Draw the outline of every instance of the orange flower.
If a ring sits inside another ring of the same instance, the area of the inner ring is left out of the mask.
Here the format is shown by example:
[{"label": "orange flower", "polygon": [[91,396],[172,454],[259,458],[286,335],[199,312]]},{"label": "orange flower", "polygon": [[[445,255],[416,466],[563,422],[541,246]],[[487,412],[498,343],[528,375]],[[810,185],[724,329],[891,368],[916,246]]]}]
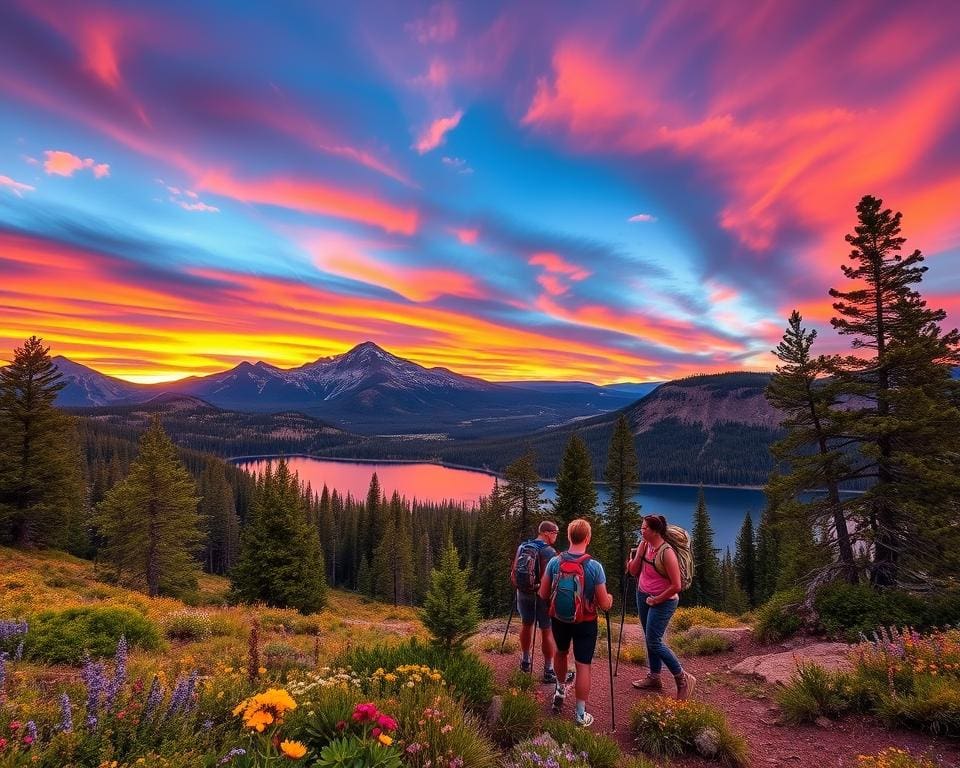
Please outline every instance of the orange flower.
[{"label": "orange flower", "polygon": [[287,758],[294,759],[300,759],[306,754],[307,750],[306,746],[299,741],[285,740],[280,743],[280,750]]}]

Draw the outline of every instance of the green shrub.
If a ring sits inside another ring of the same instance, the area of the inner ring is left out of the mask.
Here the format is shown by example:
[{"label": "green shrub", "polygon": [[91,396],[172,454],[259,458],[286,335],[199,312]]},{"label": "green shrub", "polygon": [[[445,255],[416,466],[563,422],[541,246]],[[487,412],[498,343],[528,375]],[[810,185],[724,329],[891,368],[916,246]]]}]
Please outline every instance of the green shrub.
[{"label": "green shrub", "polygon": [[579,727],[569,719],[552,718],[545,721],[543,728],[549,734],[559,743],[568,745],[576,753],[586,753],[588,757],[588,764],[594,768],[617,768],[621,755],[619,746],[615,740],[601,733],[588,730]]},{"label": "green shrub", "polygon": [[804,596],[804,590],[800,587],[775,593],[764,605],[757,609],[755,631],[757,639],[762,643],[767,644],[781,641],[796,634],[802,628],[802,619],[796,609],[802,603]]},{"label": "green shrub", "polygon": [[213,623],[208,613],[191,609],[184,609],[171,614],[164,619],[163,624],[165,636],[171,640],[186,642],[194,642],[206,639],[214,635]]},{"label": "green shrub", "polygon": [[264,666],[269,670],[279,673],[283,679],[292,669],[310,669],[313,665],[312,659],[302,653],[295,647],[286,643],[274,641],[266,644],[262,650]]},{"label": "green shrub", "polygon": [[960,679],[947,677],[921,677],[916,680],[913,693],[905,695],[884,695],[881,699],[877,712],[892,726],[903,725],[930,733],[934,735],[955,738],[960,736]]},{"label": "green shrub", "polygon": [[862,755],[858,756],[857,768],[938,768],[938,763],[924,757],[914,757],[904,750],[894,747],[890,747],[872,755]]},{"label": "green shrub", "polygon": [[739,626],[740,622],[735,617],[704,606],[681,606],[676,611],[671,621],[671,628],[678,632],[687,630],[694,626],[714,628],[728,628]]},{"label": "green shrub", "polygon": [[516,653],[519,648],[519,642],[513,637],[508,637],[504,643],[501,637],[493,636],[484,638],[480,641],[479,646],[480,650],[489,653],[501,653],[506,655]]},{"label": "green shrub", "polygon": [[832,718],[842,715],[851,710],[854,691],[850,675],[846,673],[829,671],[813,663],[800,664],[788,683],[776,692],[776,699],[786,723],[795,724],[811,722],[822,716]]},{"label": "green shrub", "polygon": [[644,751],[659,757],[674,757],[685,753],[696,754],[733,766],[748,766],[746,741],[730,729],[722,712],[702,702],[692,700],[678,701],[661,696],[640,699],[631,712],[631,730],[639,747]]},{"label": "green shrub", "polygon": [[392,669],[405,664],[424,664],[442,671],[444,678],[455,693],[463,698],[470,708],[477,712],[485,712],[491,701],[494,690],[493,673],[489,666],[473,653],[461,651],[446,652],[434,645],[420,643],[415,638],[406,643],[394,645],[382,645],[352,649],[341,655],[335,662],[337,666],[348,666],[361,675],[369,675],[379,668]]},{"label": "green shrub", "polygon": [[320,752],[317,761],[313,764],[319,768],[350,768],[354,766],[376,766],[380,768],[401,768],[403,764],[402,756],[398,748],[391,746],[385,746],[375,741],[352,737],[338,739],[325,746]]},{"label": "green shrub", "polygon": [[509,690],[514,689],[522,692],[529,693],[536,691],[538,687],[538,683],[531,674],[525,673],[518,669],[516,669],[509,674],[506,688]]},{"label": "green shrub", "polygon": [[646,648],[645,644],[641,643],[624,645],[621,650],[621,660],[637,665],[645,665],[647,657]]},{"label": "green shrub", "polygon": [[509,748],[522,740],[530,738],[537,733],[540,719],[540,704],[528,693],[514,689],[502,695],[502,703],[499,714],[490,727],[491,735],[495,742],[504,748]]},{"label": "green shrub", "polygon": [[29,659],[48,663],[79,664],[87,654],[94,659],[111,656],[115,651],[119,637],[125,636],[129,647],[140,647],[146,650],[158,650],[162,644],[160,634],[152,622],[134,609],[115,607],[82,607],[56,611],[44,611],[33,616],[30,621],[30,630],[26,637],[25,654]]},{"label": "green shrub", "polygon": [[689,631],[673,636],[670,640],[670,648],[682,656],[693,656],[714,655],[731,650],[734,646],[734,641],[729,636],[704,630],[687,630]]},{"label": "green shrub", "polygon": [[814,599],[814,606],[818,614],[821,627],[828,635],[855,642],[862,634],[868,636],[879,627],[894,626],[902,627],[909,626],[919,630],[954,624],[960,620],[960,594],[953,591],[934,596],[921,596],[900,590],[878,590],[868,585],[852,585],[845,582],[836,582],[818,589]]}]

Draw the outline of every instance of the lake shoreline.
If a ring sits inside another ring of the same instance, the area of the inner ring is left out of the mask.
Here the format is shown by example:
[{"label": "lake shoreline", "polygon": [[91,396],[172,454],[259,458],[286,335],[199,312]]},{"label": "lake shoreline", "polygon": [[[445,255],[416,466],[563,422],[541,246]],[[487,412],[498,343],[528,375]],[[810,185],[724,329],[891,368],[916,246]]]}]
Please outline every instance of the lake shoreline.
[{"label": "lake shoreline", "polygon": [[[326,461],[360,464],[405,465],[427,464],[446,468],[477,472],[503,480],[504,475],[488,469],[425,459],[368,459],[324,456],[305,453],[287,453],[283,454],[263,454],[228,457],[224,460],[233,463],[284,458],[305,458]],[[765,486],[755,485],[743,485],[652,481],[640,482],[639,486],[669,486],[763,491]],[[594,480],[592,484],[603,486],[610,485],[606,480]],[[556,483],[556,478],[539,478],[539,482]]]}]

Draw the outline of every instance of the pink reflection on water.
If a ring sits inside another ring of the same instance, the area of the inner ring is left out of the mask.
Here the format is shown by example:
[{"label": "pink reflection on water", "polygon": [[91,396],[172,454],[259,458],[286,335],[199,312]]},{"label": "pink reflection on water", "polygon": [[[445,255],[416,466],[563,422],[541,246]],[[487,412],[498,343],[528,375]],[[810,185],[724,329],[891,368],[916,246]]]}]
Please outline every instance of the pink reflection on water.
[{"label": "pink reflection on water", "polygon": [[[428,463],[364,463],[323,460],[304,457],[287,457],[287,464],[292,471],[298,474],[303,484],[310,483],[314,491],[319,493],[325,483],[330,490],[336,489],[343,497],[349,492],[354,498],[365,499],[372,475],[376,471],[383,494],[389,499],[395,490],[408,499],[437,502],[452,500],[469,504],[476,503],[481,497],[490,495],[494,484],[494,476],[475,471],[450,468]],[[259,459],[236,463],[240,467],[257,475],[279,459]]]}]

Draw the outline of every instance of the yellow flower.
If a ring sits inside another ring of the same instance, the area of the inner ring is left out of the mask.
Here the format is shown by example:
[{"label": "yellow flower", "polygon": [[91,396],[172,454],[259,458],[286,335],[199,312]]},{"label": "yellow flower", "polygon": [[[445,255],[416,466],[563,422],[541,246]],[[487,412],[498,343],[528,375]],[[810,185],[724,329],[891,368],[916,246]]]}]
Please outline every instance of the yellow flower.
[{"label": "yellow flower", "polygon": [[258,668],[258,674],[262,675],[267,673],[267,669],[262,666]]},{"label": "yellow flower", "polygon": [[285,740],[281,742],[280,749],[285,756],[291,759],[300,759],[306,754],[307,750],[306,746],[302,743],[298,741]]},{"label": "yellow flower", "polygon": [[254,728],[260,734],[266,727],[274,722],[274,716],[269,712],[257,709],[245,716],[245,725],[250,728]]},{"label": "yellow flower", "polygon": [[379,742],[383,745],[388,746],[392,745],[393,740],[388,734],[381,733],[378,737]]}]

